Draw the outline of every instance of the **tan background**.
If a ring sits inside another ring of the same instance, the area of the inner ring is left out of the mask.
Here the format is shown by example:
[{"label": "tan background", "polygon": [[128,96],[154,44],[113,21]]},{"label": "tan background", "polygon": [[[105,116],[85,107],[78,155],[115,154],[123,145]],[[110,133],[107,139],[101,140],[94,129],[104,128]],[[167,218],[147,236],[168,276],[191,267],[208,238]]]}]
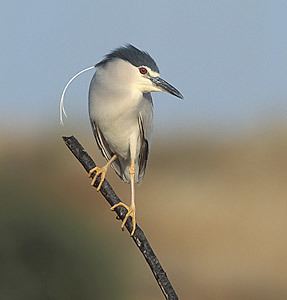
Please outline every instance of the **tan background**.
[{"label": "tan background", "polygon": [[[287,295],[287,228],[287,184],[287,143],[285,126],[263,127],[231,136],[217,137],[211,134],[185,134],[173,139],[155,137],[145,180],[136,190],[136,200],[138,221],[144,230],[169,276],[181,299],[286,299]],[[82,168],[66,148],[58,136],[59,132],[50,131],[40,138],[36,136],[15,139],[5,136],[1,140],[0,160],[1,164],[1,245],[0,256],[2,261],[0,271],[1,299],[162,299],[160,292],[147,266],[126,232],[121,232],[120,225],[102,197],[89,185],[90,181]],[[129,203],[129,186],[120,182],[111,170],[107,176],[121,198]],[[86,136],[77,136],[97,162],[102,160],[93,140]]]}]

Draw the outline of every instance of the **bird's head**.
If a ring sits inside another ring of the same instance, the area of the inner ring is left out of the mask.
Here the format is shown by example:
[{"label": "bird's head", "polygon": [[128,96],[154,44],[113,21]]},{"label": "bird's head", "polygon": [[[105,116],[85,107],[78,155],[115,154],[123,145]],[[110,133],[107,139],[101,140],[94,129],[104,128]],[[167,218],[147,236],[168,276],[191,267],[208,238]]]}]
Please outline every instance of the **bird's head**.
[{"label": "bird's head", "polygon": [[182,99],[183,95],[174,87],[166,81],[160,77],[159,69],[153,58],[146,52],[140,50],[129,44],[129,45],[122,47],[116,49],[110,53],[100,62],[95,67],[103,67],[105,74],[104,76],[110,77],[109,81],[115,84],[116,82],[120,85],[124,84],[124,85],[133,87],[143,93],[152,92],[167,92],[177,97]]}]

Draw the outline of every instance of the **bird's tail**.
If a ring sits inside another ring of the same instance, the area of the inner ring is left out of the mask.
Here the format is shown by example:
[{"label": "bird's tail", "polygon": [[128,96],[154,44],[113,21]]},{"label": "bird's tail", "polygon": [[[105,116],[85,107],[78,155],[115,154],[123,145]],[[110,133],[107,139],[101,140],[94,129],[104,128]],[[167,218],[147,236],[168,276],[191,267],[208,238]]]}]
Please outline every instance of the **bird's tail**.
[{"label": "bird's tail", "polygon": [[[113,169],[114,169],[119,177],[125,182],[130,183],[131,179],[130,172],[130,160],[120,158],[115,161],[115,165],[112,164]],[[140,182],[142,178],[139,173],[139,165],[137,161],[135,163],[135,182],[138,183]]]}]

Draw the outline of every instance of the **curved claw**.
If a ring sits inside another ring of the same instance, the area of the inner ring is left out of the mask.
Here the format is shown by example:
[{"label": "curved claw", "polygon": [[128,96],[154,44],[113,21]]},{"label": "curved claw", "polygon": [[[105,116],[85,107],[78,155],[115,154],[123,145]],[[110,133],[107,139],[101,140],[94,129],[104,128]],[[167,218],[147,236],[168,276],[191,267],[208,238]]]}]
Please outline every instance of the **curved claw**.
[{"label": "curved claw", "polygon": [[108,168],[113,162],[117,157],[116,155],[113,155],[111,159],[109,160],[105,166],[101,167],[96,167],[92,168],[89,172],[89,177],[92,177],[93,173],[97,172],[96,173],[93,178],[91,184],[93,187],[98,176],[101,176],[101,179],[99,184],[97,188],[97,190],[98,192],[101,188],[102,184],[104,181]]},{"label": "curved claw", "polygon": [[101,188],[102,184],[104,181],[107,171],[107,166],[103,166],[105,167],[96,167],[90,170],[89,173],[89,177],[92,177],[93,174],[96,173],[93,178],[91,182],[91,184],[93,187],[98,176],[101,176],[100,182],[97,187],[97,190],[98,192]]},{"label": "curved claw", "polygon": [[133,206],[128,206],[124,203],[122,202],[120,202],[115,205],[111,207],[111,210],[116,210],[114,209],[121,206],[126,208],[127,210],[127,212],[125,216],[123,221],[122,222],[121,228],[124,229],[125,224],[127,221],[128,217],[131,217],[132,221],[132,230],[130,235],[133,236],[134,233],[136,228],[136,222],[135,207]]}]

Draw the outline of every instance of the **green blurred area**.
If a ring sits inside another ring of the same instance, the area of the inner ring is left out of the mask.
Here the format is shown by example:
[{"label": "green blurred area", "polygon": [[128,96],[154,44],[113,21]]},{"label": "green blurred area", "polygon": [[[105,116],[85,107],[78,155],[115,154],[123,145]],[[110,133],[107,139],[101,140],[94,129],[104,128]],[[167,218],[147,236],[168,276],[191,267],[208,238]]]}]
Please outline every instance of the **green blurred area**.
[{"label": "green blurred area", "polygon": [[[287,217],[287,131],[284,127],[261,129],[227,138],[220,138],[211,134],[196,136],[189,133],[182,134],[172,141],[155,137],[145,179],[136,189],[137,218],[146,233],[176,289],[182,299],[287,299]],[[90,185],[90,179],[62,142],[57,131],[50,131],[39,137],[18,137],[6,136],[1,139],[0,162],[0,192],[1,196],[0,223],[1,244],[0,251],[0,299],[10,300],[27,299],[162,299],[161,293],[143,259],[126,232],[121,232],[120,225],[104,200]],[[108,177],[118,194],[125,202],[129,203],[129,186],[123,183],[110,170]],[[77,136],[97,162],[103,162],[93,140],[86,143],[87,137]]]},{"label": "green blurred area", "polygon": [[[54,140],[55,136],[50,135],[44,142],[35,140],[28,143],[15,141],[1,153],[0,189],[1,197],[0,220],[1,224],[0,229],[1,242],[0,253],[0,299],[68,299],[126,299],[126,292],[127,280],[121,274],[127,270],[127,266],[114,253],[120,254],[117,248],[123,249],[122,241],[115,237],[108,237],[109,233],[105,231],[100,220],[95,223],[88,219],[85,212],[80,206],[85,206],[85,200],[79,191],[76,184],[71,184],[69,174],[65,175],[65,169],[61,161],[64,156],[68,156],[72,166],[73,157],[58,147]],[[73,206],[73,201],[79,201],[79,207]],[[84,188],[89,188],[88,183]]]}]

